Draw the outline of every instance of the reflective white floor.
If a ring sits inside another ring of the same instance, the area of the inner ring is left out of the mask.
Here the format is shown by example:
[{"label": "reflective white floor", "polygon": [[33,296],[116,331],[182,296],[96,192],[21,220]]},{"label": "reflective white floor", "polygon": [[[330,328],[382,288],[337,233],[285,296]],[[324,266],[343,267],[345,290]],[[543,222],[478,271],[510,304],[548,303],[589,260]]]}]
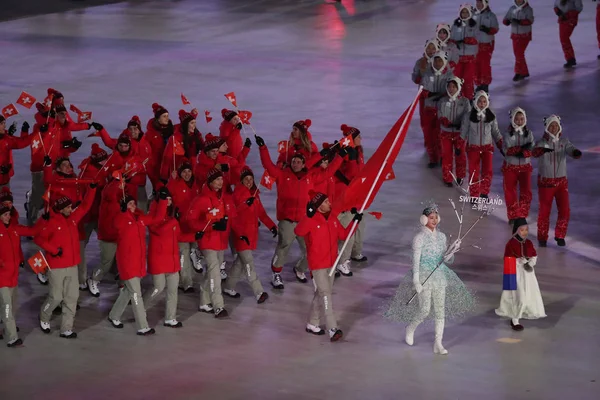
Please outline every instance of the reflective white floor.
[{"label": "reflective white floor", "polygon": [[[369,218],[365,253],[369,258],[368,266],[355,266],[355,277],[336,280],[333,304],[346,338],[332,345],[325,338],[308,336],[303,329],[313,287],[294,282],[290,267],[284,272],[285,292],[272,294],[268,302],[257,307],[248,287],[240,284],[241,300],[225,300],[232,317],[225,322],[197,312],[197,295],[180,295],[179,318],[185,324],[182,330],[163,329],[161,304],[148,312],[158,334],[150,338],[136,337],[130,310],[125,330],[114,330],[105,319],[117,293],[110,278],[102,284],[103,296],[98,300],[82,292],[75,327],[80,336],[76,341],[61,340],[56,331],[48,337],[37,328],[37,313],[46,291],[28,270],[21,274],[18,322],[26,346],[15,350],[0,346],[0,394],[2,399],[53,398],[217,399],[395,399],[595,399],[600,392],[598,371],[600,318],[600,205],[597,172],[600,167],[597,110],[600,102],[594,3],[588,2],[573,36],[579,66],[573,71],[563,72],[556,19],[550,7],[535,3],[534,39],[527,54],[532,77],[517,86],[511,82],[513,57],[507,28],[499,32],[493,62],[492,103],[504,128],[508,123],[508,109],[518,105],[526,109],[534,135],[542,135],[542,116],[559,112],[566,133],[584,153],[582,160],[569,162],[571,218],[566,248],[558,249],[551,240],[547,249],[540,249],[537,273],[549,317],[539,321],[525,321],[525,332],[514,332],[492,312],[500,298],[503,248],[510,234],[502,208],[475,228],[470,238],[482,238],[482,250],[467,249],[456,258],[455,271],[479,296],[478,312],[462,324],[447,324],[445,339],[448,357],[433,356],[431,327],[419,330],[413,349],[403,343],[403,326],[383,321],[378,307],[391,296],[410,263],[410,246],[424,201],[434,197],[442,206],[442,231],[455,235],[458,225],[446,200],[459,194],[441,185],[441,171],[427,169],[419,126],[416,118],[395,166],[397,179],[385,184],[372,208],[385,214],[380,222]],[[49,86],[62,90],[68,102],[94,115],[113,135],[120,131],[133,114],[150,119],[152,102],[160,102],[175,115],[181,106],[179,96],[182,91],[196,107],[217,113],[228,104],[222,94],[235,90],[240,108],[252,110],[254,126],[274,153],[277,142],[287,137],[293,121],[311,117],[316,143],[337,139],[341,122],[361,128],[369,154],[415,95],[409,72],[437,23],[453,20],[460,1],[344,0],[341,6],[317,1],[235,0],[183,0],[124,3],[0,23],[1,60],[0,95],[3,104],[16,100],[21,89],[40,97]],[[29,187],[29,151],[15,152],[16,175],[11,185],[22,215],[24,194]],[[269,264],[275,242],[265,233],[255,256],[265,288],[269,286]],[[501,194],[500,155],[495,156],[493,192]],[[86,252],[92,268],[99,260],[95,238]],[[263,200],[274,217],[275,195],[263,189]],[[83,148],[73,158],[75,166],[87,154],[92,139],[85,139]],[[502,17],[510,1],[495,1],[492,8]],[[248,164],[262,173],[257,152],[253,148]],[[201,131],[218,131],[217,117],[210,127],[200,123]],[[536,190],[530,219],[535,232]]]}]

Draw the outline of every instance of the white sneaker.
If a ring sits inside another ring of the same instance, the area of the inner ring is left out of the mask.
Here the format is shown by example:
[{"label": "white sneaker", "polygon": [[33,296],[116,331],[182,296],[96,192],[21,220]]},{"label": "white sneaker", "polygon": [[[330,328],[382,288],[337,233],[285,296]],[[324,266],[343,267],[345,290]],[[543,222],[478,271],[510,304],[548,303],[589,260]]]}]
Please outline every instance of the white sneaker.
[{"label": "white sneaker", "polygon": [[306,283],[307,281],[306,275],[305,273],[300,271],[294,267],[294,272],[297,280],[302,283]]},{"label": "white sneaker", "polygon": [[90,278],[90,279],[87,280],[88,289],[91,295],[95,297],[99,297],[100,296],[100,292],[98,286],[99,282],[94,280]]},{"label": "white sneaker", "polygon": [[44,322],[40,320],[39,322],[40,326],[43,332],[47,334],[50,333],[51,329],[50,323],[48,322]]},{"label": "white sneaker", "polygon": [[201,305],[198,310],[206,313],[214,313],[214,309],[213,309],[212,305],[208,304],[204,305]]},{"label": "white sneaker", "polygon": [[59,336],[62,338],[73,339],[77,338],[77,334],[71,330],[66,330],[68,331],[61,332]]},{"label": "white sneaker", "polygon": [[324,335],[325,333],[325,331],[321,328],[318,326],[313,325],[311,324],[307,324],[306,327],[306,332],[316,335]]},{"label": "white sneaker", "polygon": [[176,320],[177,319],[173,319],[171,320],[165,320],[163,325],[166,327],[177,328],[182,327],[182,323]]},{"label": "white sneaker", "polygon": [[41,273],[37,273],[37,278],[40,283],[44,285],[47,285],[48,283],[48,278],[47,274]]},{"label": "white sneaker", "polygon": [[273,287],[276,289],[283,289],[284,287],[283,281],[281,277],[280,273],[273,273],[272,282],[271,282]]},{"label": "white sneaker", "polygon": [[346,260],[346,261],[342,263],[337,265],[336,269],[343,275],[349,277],[354,275],[350,269],[350,260]]},{"label": "white sneaker", "polygon": [[79,290],[84,291],[82,290],[86,290],[88,286],[87,287],[87,283],[84,283],[79,285]]},{"label": "white sneaker", "polygon": [[226,271],[225,268],[226,263],[224,262],[223,262],[220,267],[220,270],[221,280],[226,280],[228,276]]},{"label": "white sneaker", "polygon": [[223,293],[233,298],[237,298],[241,297],[241,295],[233,289],[223,289]]},{"label": "white sneaker", "polygon": [[203,272],[202,259],[203,258],[199,251],[196,249],[192,249],[190,252],[190,258],[192,262],[192,266],[196,272],[201,273]]},{"label": "white sneaker", "polygon": [[358,254],[358,255],[350,257],[352,258],[350,259],[356,262],[366,262],[368,258],[361,253]]}]

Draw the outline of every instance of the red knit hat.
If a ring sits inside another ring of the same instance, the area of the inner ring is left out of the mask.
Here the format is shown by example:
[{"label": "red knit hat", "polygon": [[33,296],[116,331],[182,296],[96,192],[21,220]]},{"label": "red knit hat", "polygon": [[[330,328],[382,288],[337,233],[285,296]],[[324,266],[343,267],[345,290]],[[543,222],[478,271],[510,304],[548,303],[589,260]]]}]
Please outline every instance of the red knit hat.
[{"label": "red knit hat", "polygon": [[294,127],[298,128],[300,131],[306,134],[308,132],[308,128],[312,125],[312,121],[309,119],[305,119],[307,120],[301,120],[294,123],[293,126]]},{"label": "red knit hat", "polygon": [[327,195],[323,193],[310,190],[309,193],[310,200],[310,204],[315,208],[319,208],[322,204],[328,197]]},{"label": "red knit hat", "polygon": [[67,110],[64,104],[59,104],[55,106],[55,112],[58,113],[63,112],[67,112]]},{"label": "red knit hat", "polygon": [[168,113],[168,110],[162,106],[157,103],[153,103],[152,106],[152,110],[154,114],[155,119],[161,118],[160,117],[160,116],[166,113]]},{"label": "red knit hat", "polygon": [[121,133],[117,140],[117,144],[124,143],[130,145],[131,145],[131,137],[126,133]]},{"label": "red knit hat", "polygon": [[65,196],[59,198],[54,202],[53,209],[57,212],[58,212],[64,209],[70,205],[72,205],[72,203],[71,199]]},{"label": "red knit hat", "polygon": [[64,97],[62,93],[52,88],[48,88],[47,92],[48,96],[53,96],[52,99],[52,106],[55,107],[61,105],[65,106],[64,105]]},{"label": "red knit hat", "polygon": [[126,206],[130,201],[136,201],[137,204],[137,202],[136,198],[132,195],[128,193],[128,194],[125,195],[124,199],[121,199],[125,202]]},{"label": "red knit hat", "polygon": [[240,176],[240,181],[243,181],[246,176],[252,176],[254,179],[254,175],[253,172],[248,166],[244,166],[241,171]]},{"label": "red knit hat", "polygon": [[90,159],[94,162],[98,163],[103,161],[107,159],[109,154],[96,143],[93,143],[91,147],[91,154]]},{"label": "red knit hat", "polygon": [[45,113],[49,111],[47,107],[43,104],[39,102],[36,102],[35,106],[36,106],[37,111],[41,114]]},{"label": "red knit hat", "polygon": [[11,212],[12,210],[12,208],[6,205],[2,204],[0,204],[0,216],[8,212]]},{"label": "red knit hat", "polygon": [[182,125],[190,122],[196,118],[193,114],[189,113],[186,111],[182,109],[180,110],[179,111],[179,118]]},{"label": "red knit hat", "polygon": [[4,122],[5,121],[5,117],[2,115],[0,115],[0,123]]},{"label": "red knit hat", "polygon": [[3,203],[8,201],[13,202],[13,196],[11,190],[9,189],[11,188],[4,186],[0,192],[0,203]]},{"label": "red knit hat", "polygon": [[358,136],[360,135],[360,131],[357,128],[349,126],[345,124],[342,124],[340,128],[342,131],[344,136],[347,136],[352,135],[353,140],[354,139]]},{"label": "red knit hat", "polygon": [[219,177],[223,177],[223,172],[215,168],[212,168],[207,174],[207,184],[209,184],[213,181]]},{"label": "red knit hat", "polygon": [[224,142],[222,138],[215,136],[210,133],[208,133],[205,137],[205,141],[204,152],[207,152],[211,150],[220,148]]},{"label": "red knit hat", "polygon": [[141,121],[139,117],[140,116],[134,115],[128,123],[127,126],[128,129],[131,126],[136,126],[141,132]]},{"label": "red knit hat", "polygon": [[190,162],[186,159],[184,158],[181,162],[178,168],[178,175],[182,175],[181,174],[184,170],[188,169],[193,172],[193,167]]},{"label": "red knit hat", "polygon": [[225,108],[221,110],[221,112],[223,119],[229,122],[232,119],[237,115],[238,115],[238,113],[232,110],[230,110]]}]

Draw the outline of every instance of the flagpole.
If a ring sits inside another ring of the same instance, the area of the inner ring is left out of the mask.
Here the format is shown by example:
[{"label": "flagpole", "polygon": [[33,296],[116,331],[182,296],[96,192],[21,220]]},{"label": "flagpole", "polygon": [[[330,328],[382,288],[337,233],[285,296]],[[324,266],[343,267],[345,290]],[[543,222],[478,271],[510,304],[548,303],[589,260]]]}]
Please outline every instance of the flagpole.
[{"label": "flagpole", "polygon": [[[408,121],[408,115],[410,115],[418,102],[421,93],[423,89],[423,86],[419,86],[418,92],[408,109],[408,112],[392,144],[389,149],[387,154],[369,191],[358,213],[362,213],[366,207],[378,181],[385,168],[391,154],[400,137],[399,133],[404,130]],[[353,220],[351,229],[341,248],[335,261],[329,272],[329,276],[333,276],[337,265],[340,261],[342,255],[348,243],[358,224],[358,220]]]}]

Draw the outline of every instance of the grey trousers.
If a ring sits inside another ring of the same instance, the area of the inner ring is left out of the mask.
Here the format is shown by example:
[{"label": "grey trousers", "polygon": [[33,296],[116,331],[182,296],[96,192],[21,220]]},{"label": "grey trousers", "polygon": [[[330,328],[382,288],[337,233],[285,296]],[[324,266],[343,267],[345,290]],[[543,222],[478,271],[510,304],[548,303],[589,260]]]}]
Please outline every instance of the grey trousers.
[{"label": "grey trousers", "polygon": [[29,199],[28,207],[29,215],[28,223],[31,227],[35,223],[38,217],[39,212],[43,207],[43,199],[42,199],[45,189],[43,179],[43,172],[31,172],[32,176],[31,191]]},{"label": "grey trousers", "polygon": [[190,256],[191,250],[197,248],[197,243],[189,243],[180,242],[178,245],[180,254],[181,270],[179,273],[179,283],[184,290],[194,285],[193,280],[193,270],[192,261]]},{"label": "grey trousers", "polygon": [[146,316],[141,290],[140,278],[136,278],[138,277],[123,281],[124,286],[120,291],[120,293],[109,314],[109,318],[113,320],[120,320],[129,302],[131,301],[133,311],[136,324],[137,330],[148,329],[149,327]]},{"label": "grey trousers", "polygon": [[49,323],[54,309],[62,303],[61,333],[72,329],[76,312],[77,301],[79,296],[78,279],[78,273],[77,266],[71,266],[73,267],[54,269],[48,271],[49,289],[49,293],[47,298],[42,305],[40,313],[40,319],[42,322]]},{"label": "grey trousers", "polygon": [[328,330],[337,328],[337,322],[333,311],[332,298],[332,288],[335,276],[329,276],[329,268],[326,268],[312,271],[313,279],[316,288],[310,310],[309,320],[309,324],[319,326],[322,317],[325,319],[325,323]]},{"label": "grey trousers", "polygon": [[277,246],[272,261],[272,268],[274,272],[280,272],[286,261],[291,246],[295,240],[297,240],[301,251],[301,257],[296,264],[296,269],[301,272],[308,272],[308,265],[306,257],[306,247],[304,239],[295,235],[294,230],[297,224],[298,223],[284,220],[278,222],[278,231],[279,233]]},{"label": "grey trousers", "polygon": [[224,285],[225,289],[234,290],[242,275],[246,278],[252,289],[255,296],[261,295],[264,291],[263,287],[256,273],[252,250],[245,250],[237,253],[237,257],[234,262],[227,280]]},{"label": "grey trousers", "polygon": [[97,232],[98,226],[97,222],[92,222],[84,224],[84,228],[85,236],[84,240],[80,240],[80,256],[81,260],[78,266],[78,279],[80,285],[86,283],[87,277],[87,265],[86,261],[85,250],[90,238],[93,231]]},{"label": "grey trousers", "polygon": [[17,287],[0,287],[0,319],[4,324],[4,335],[9,343],[19,338],[18,336],[15,318],[16,318],[17,294]]},{"label": "grey trousers", "polygon": [[[365,221],[363,218],[359,223],[354,233],[350,238],[347,245],[342,254],[340,259],[340,263],[350,260],[351,257],[355,257],[362,253],[364,233],[365,229]],[[339,214],[338,218],[343,227],[346,228],[352,223],[353,215],[350,211],[347,211]],[[339,241],[339,249],[341,250],[344,241]]]},{"label": "grey trousers", "polygon": [[167,290],[166,295],[166,300],[165,321],[170,320],[176,320],[178,297],[179,273],[168,273],[166,274],[157,274],[152,276],[154,288],[146,293],[143,298],[143,301],[147,309],[153,306],[157,300],[160,294],[164,291],[165,286]]},{"label": "grey trousers", "polygon": [[224,301],[222,293],[221,283],[220,266],[224,259],[224,251],[201,250],[207,264],[206,271],[203,275],[200,287],[200,305],[212,304],[214,309],[224,308]]},{"label": "grey trousers", "polygon": [[117,247],[116,243],[111,242],[107,242],[99,240],[100,254],[100,265],[96,268],[92,274],[91,278],[96,281],[100,282],[103,278],[105,274],[109,272],[115,261]]}]

